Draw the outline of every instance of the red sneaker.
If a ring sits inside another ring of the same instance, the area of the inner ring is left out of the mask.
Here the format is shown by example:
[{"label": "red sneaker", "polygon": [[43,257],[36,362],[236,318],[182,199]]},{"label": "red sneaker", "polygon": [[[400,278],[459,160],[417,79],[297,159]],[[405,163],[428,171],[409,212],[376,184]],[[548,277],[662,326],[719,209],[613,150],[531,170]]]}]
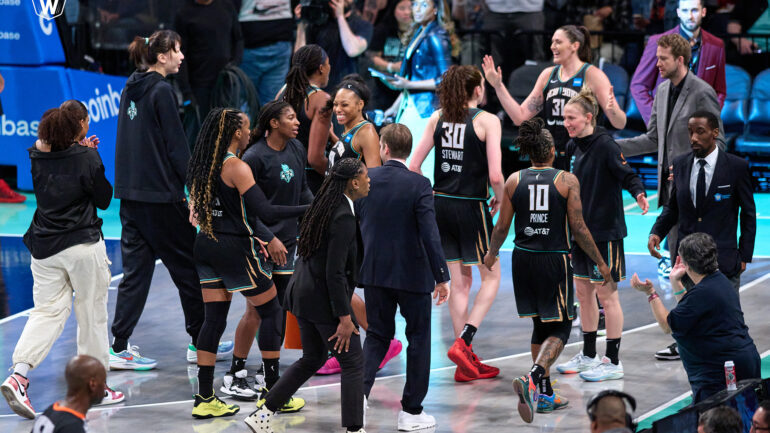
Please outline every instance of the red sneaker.
[{"label": "red sneaker", "polygon": [[402,350],[402,343],[396,339],[392,339],[390,342],[389,348],[386,354],[378,368],[378,369],[382,369],[387,363],[390,360],[399,354]]},{"label": "red sneaker", "polygon": [[468,345],[466,345],[463,339],[457,338],[449,350],[447,354],[450,360],[458,366],[458,371],[455,376],[457,380],[459,372],[459,377],[471,380],[478,378],[479,372],[477,367],[473,360],[473,353]]},{"label": "red sneaker", "polygon": [[479,379],[478,375],[474,376],[469,376],[462,372],[460,367],[456,367],[454,378],[456,382],[467,382]]},{"label": "red sneaker", "polygon": [[99,405],[105,405],[116,404],[121,402],[125,400],[125,396],[122,392],[111,389],[108,385],[105,388],[105,395]]},{"label": "red sneaker", "polygon": [[336,374],[341,372],[341,367],[338,360],[334,356],[330,356],[327,360],[325,364],[317,371],[316,375],[327,375]]},{"label": "red sneaker", "polygon": [[482,363],[479,357],[471,350],[473,350],[472,345],[470,347],[473,358],[474,363],[479,373],[478,376],[479,379],[484,379],[493,378],[499,375],[500,371],[499,368]]},{"label": "red sneaker", "polygon": [[0,179],[0,203],[21,203],[26,200],[26,196],[13,191],[10,187],[4,180]]},{"label": "red sneaker", "polygon": [[28,378],[16,373],[12,373],[0,386],[0,390],[7,401],[10,407],[16,414],[29,419],[35,419],[35,412],[31,404],[27,391],[29,384]]}]

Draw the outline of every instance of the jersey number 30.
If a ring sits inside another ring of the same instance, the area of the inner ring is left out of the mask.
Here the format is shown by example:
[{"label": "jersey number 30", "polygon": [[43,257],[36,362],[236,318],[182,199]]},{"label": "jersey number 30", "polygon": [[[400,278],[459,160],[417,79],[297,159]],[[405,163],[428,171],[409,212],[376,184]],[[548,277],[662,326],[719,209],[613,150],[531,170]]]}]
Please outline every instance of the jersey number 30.
[{"label": "jersey number 30", "polygon": [[464,147],[464,140],[466,124],[456,123],[444,123],[442,126],[444,130],[444,136],[442,139],[442,147],[446,148],[463,149]]},{"label": "jersey number 30", "polygon": [[530,211],[549,211],[548,197],[549,199],[549,185],[541,185],[528,185],[530,200]]}]

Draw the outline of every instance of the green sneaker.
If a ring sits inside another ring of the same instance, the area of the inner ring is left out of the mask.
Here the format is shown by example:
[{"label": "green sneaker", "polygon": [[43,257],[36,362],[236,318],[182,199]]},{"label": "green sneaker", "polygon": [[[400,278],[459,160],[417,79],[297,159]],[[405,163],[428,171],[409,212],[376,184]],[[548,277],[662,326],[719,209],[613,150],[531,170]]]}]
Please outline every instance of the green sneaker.
[{"label": "green sneaker", "polygon": [[237,413],[240,408],[236,405],[229,405],[224,402],[214,395],[208,398],[203,398],[200,394],[196,394],[192,414],[193,418],[203,419],[217,417],[231,416]]},{"label": "green sneaker", "polygon": [[537,410],[537,413],[549,413],[566,407],[570,403],[567,399],[562,397],[554,391],[553,395],[551,396],[540,394],[539,395]]},{"label": "green sneaker", "polygon": [[[297,412],[303,408],[306,403],[303,398],[295,397],[291,397],[289,401],[279,408],[278,408],[277,412],[284,413],[292,413]],[[257,408],[261,408],[265,402],[265,398],[261,398],[256,404]]]}]

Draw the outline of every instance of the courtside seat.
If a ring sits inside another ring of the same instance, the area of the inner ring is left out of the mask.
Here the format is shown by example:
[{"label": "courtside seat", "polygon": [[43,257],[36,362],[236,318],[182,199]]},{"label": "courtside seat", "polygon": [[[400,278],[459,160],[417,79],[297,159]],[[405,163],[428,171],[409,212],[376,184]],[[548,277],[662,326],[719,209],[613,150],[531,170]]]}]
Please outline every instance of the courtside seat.
[{"label": "courtside seat", "polygon": [[751,155],[770,156],[770,68],[756,76],[752,88],[746,129],[744,135],[736,139],[735,148],[736,153]]},{"label": "courtside seat", "polygon": [[747,114],[751,89],[751,77],[745,70],[737,66],[727,64],[725,67],[727,94],[721,114],[726,140],[730,150],[736,138],[744,134],[747,120]]},{"label": "courtside seat", "polygon": [[646,132],[646,125],[636,104],[632,96],[630,94],[627,99],[626,112],[626,117],[627,119],[626,126],[623,130],[617,131],[613,134],[616,139],[629,138],[634,137]]}]

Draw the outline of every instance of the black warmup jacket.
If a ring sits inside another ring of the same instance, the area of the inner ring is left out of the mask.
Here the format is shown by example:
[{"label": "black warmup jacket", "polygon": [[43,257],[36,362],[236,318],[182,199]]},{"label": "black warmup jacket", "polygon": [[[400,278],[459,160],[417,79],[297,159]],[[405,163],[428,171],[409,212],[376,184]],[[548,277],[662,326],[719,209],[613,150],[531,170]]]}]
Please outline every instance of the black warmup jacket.
[{"label": "black warmup jacket", "polygon": [[593,134],[583,138],[572,138],[567,145],[567,157],[570,162],[571,171],[580,182],[580,192],[584,219],[595,241],[600,242],[623,239],[627,236],[627,228],[625,222],[622,195],[622,189],[629,191],[634,198],[645,192],[643,184],[633,169],[627,164],[618,145],[610,135],[602,128],[597,128]]},{"label": "black warmup jacket", "polygon": [[139,202],[168,203],[185,200],[184,188],[190,153],[178,111],[177,100],[169,83],[164,80],[163,76],[155,72],[142,72],[136,71],[128,79],[121,96],[116,142],[115,169],[115,197]]}]

